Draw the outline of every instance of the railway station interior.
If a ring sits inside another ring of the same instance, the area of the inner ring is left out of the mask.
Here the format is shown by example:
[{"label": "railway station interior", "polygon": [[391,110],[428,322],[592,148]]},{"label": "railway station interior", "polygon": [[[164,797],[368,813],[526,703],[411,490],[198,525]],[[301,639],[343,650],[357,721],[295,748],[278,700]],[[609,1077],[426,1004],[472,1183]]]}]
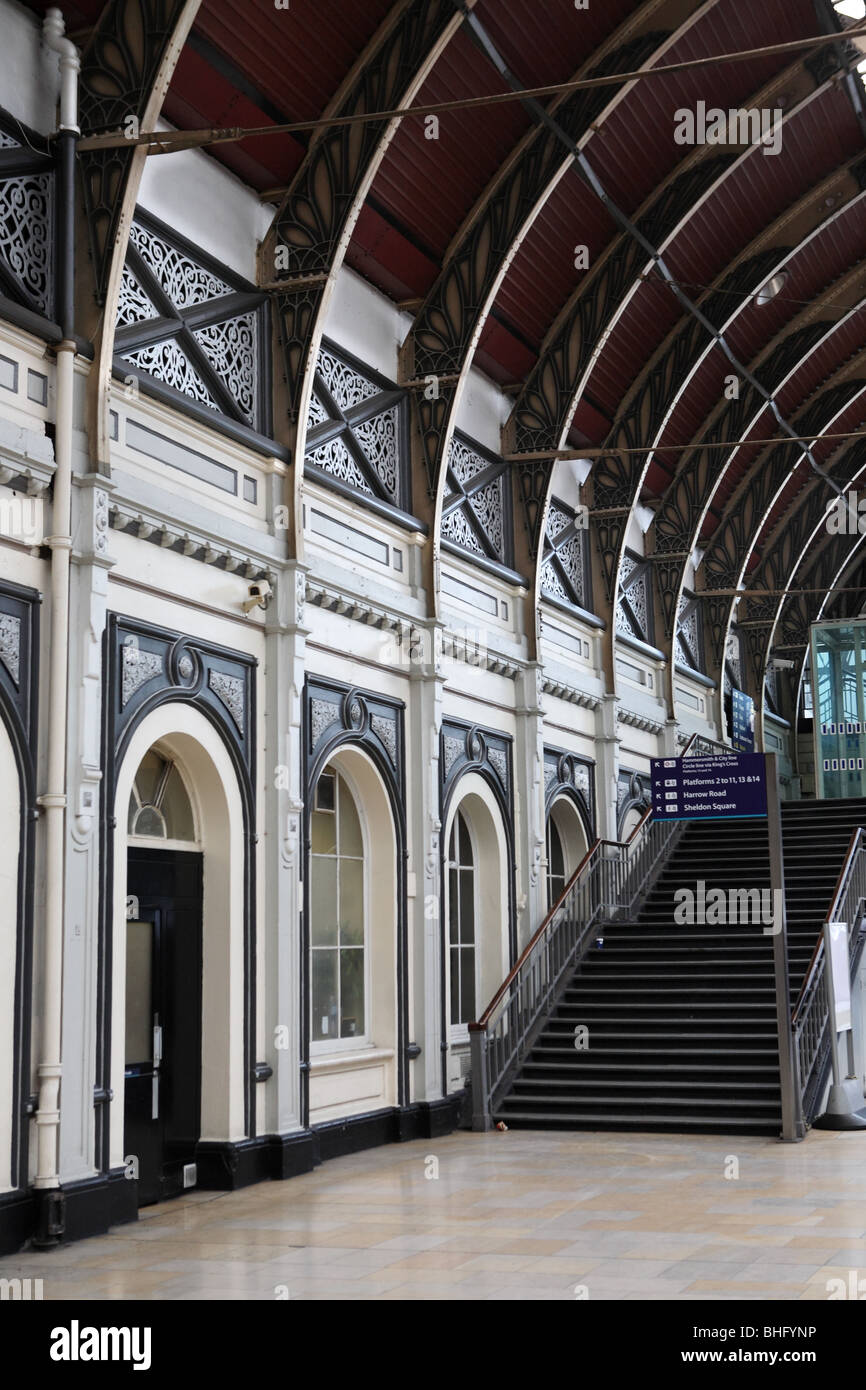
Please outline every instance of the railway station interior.
[{"label": "railway station interior", "polygon": [[866,49],[864,0],[363,0],[31,0],[0,0],[0,1283],[3,1299],[826,1300],[866,1297]]}]

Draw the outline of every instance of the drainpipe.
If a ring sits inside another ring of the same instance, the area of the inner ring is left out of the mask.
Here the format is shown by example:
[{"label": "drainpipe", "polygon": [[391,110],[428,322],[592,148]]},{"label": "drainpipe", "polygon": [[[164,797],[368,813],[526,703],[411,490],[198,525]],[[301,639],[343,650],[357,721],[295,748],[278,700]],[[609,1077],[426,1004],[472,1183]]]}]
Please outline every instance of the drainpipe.
[{"label": "drainpipe", "polygon": [[[58,1189],[61,1056],[62,979],[64,917],[64,855],[66,788],[67,674],[69,639],[72,439],[75,343],[74,338],[74,181],[78,112],[79,54],[74,44],[64,37],[65,23],[60,9],[50,8],[44,18],[43,33],[45,45],[60,56],[60,120],[56,138],[58,151],[58,319],[64,336],[57,348],[56,372],[55,466],[52,513],[52,534],[45,542],[51,550],[51,599],[49,695],[47,726],[47,790],[37,799],[45,818],[45,925],[41,1016],[42,1020],[41,1059],[38,1066],[37,1161],[36,1189]],[[46,1198],[41,1209],[39,1243],[55,1243],[62,1230],[61,1202]]]}]

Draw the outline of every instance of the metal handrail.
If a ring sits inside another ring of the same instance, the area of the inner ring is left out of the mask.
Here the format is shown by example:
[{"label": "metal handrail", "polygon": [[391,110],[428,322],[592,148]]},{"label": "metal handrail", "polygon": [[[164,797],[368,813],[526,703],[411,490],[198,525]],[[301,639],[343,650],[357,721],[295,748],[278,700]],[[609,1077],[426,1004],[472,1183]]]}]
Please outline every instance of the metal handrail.
[{"label": "metal handrail", "polygon": [[[814,1117],[833,1044],[830,1027],[829,980],[823,930],[817,942],[799,994],[791,1014],[791,1026],[798,1071],[798,1083],[803,1116],[808,1124]],[[852,834],[827,917],[827,923],[846,922],[848,936],[848,957],[853,976],[862,943],[862,929],[866,896],[866,837],[862,828],[857,828]]]},{"label": "metal handrail", "polygon": [[[683,829],[682,822],[653,821],[648,808],[628,838],[622,842],[599,838],[593,844],[477,1021],[469,1024],[474,1129],[488,1129],[496,1100],[534,1041],[554,999],[561,980],[583,958],[598,922],[631,916],[654,876],[657,867]],[[721,746],[693,733],[680,756]]]}]

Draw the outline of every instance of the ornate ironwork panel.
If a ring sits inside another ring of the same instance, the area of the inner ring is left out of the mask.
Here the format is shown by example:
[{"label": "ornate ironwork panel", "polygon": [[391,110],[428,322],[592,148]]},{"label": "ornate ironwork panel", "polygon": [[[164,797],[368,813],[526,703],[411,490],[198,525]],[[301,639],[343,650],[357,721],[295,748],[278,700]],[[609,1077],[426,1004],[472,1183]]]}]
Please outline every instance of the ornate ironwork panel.
[{"label": "ornate ironwork panel", "polygon": [[651,645],[653,641],[652,591],[651,586],[651,564],[646,559],[626,551],[623,556],[620,569],[620,588],[615,619],[615,628],[617,632]]},{"label": "ornate ironwork panel", "polygon": [[116,365],[125,372],[131,367],[174,392],[263,433],[268,433],[269,361],[267,297],[181,239],[140,209],[131,229],[119,296],[116,338]]},{"label": "ornate ironwork panel", "polygon": [[444,499],[441,530],[442,537],[463,551],[509,566],[513,563],[513,539],[509,465],[462,436],[455,433],[450,446],[447,475],[448,490]]},{"label": "ornate ironwork panel", "polygon": [[44,139],[0,112],[0,294],[49,319],[54,316],[54,164]]},{"label": "ornate ironwork panel", "polygon": [[684,592],[679,605],[676,630],[677,647],[675,660],[692,670],[703,673],[705,669],[704,657],[702,607],[700,599],[693,594]]},{"label": "ornate ironwork panel", "polygon": [[552,498],[548,511],[544,560],[541,569],[541,590],[544,596],[591,612],[590,573],[586,530],[579,515],[562,500]]},{"label": "ornate ironwork panel", "polygon": [[409,512],[411,505],[408,439],[408,395],[327,342],[320,349],[308,416],[305,467],[312,476],[322,475],[321,481],[335,480],[358,491]]}]

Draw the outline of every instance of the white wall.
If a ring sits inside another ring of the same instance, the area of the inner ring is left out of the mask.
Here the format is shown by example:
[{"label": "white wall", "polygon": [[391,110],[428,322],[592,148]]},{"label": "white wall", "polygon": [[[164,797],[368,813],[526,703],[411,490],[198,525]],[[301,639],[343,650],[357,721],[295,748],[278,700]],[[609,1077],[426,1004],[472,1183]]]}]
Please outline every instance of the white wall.
[{"label": "white wall", "polygon": [[59,93],[59,58],[41,45],[41,24],[36,16],[12,0],[0,0],[0,33],[2,40],[0,47],[0,105],[27,125],[43,134],[50,134],[55,128],[56,105]]},{"label": "white wall", "polygon": [[[274,216],[274,208],[269,204],[262,204],[254,193],[210,156],[200,151],[192,150],[152,157],[147,160],[140,185],[139,204],[172,227],[177,232],[252,283],[256,283],[256,245],[264,236]],[[172,129],[165,122],[159,122],[158,129]]]}]

